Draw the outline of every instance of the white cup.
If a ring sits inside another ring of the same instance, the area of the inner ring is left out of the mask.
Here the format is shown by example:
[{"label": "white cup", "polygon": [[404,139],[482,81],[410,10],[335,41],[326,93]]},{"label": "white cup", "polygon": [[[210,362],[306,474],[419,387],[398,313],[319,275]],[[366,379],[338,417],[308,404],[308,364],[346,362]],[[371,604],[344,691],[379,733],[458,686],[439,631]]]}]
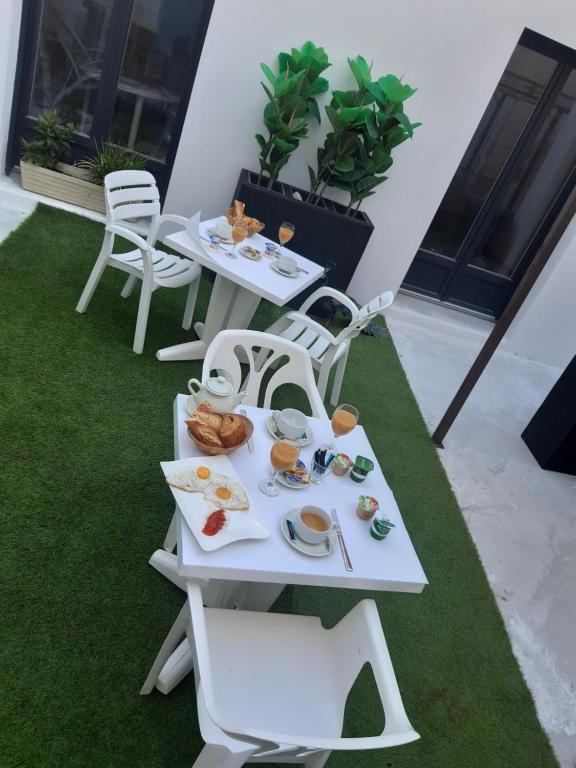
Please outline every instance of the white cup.
[{"label": "white cup", "polygon": [[298,439],[308,429],[308,419],[306,415],[296,409],[287,408],[281,411],[274,411],[273,418],[280,433],[286,437],[292,439]]},{"label": "white cup", "polygon": [[217,235],[223,239],[227,240],[231,239],[232,232],[232,228],[227,221],[221,221],[216,224],[215,229]]},{"label": "white cup", "polygon": [[296,261],[291,255],[281,252],[278,258],[277,264],[279,269],[288,273],[292,273],[296,271],[297,267]]},{"label": "white cup", "polygon": [[[314,506],[305,506],[292,516],[292,522],[297,536],[304,541],[313,544],[319,544],[325,541],[332,529],[333,525],[330,515],[321,508]],[[314,521],[319,521],[319,526],[311,525]]]}]

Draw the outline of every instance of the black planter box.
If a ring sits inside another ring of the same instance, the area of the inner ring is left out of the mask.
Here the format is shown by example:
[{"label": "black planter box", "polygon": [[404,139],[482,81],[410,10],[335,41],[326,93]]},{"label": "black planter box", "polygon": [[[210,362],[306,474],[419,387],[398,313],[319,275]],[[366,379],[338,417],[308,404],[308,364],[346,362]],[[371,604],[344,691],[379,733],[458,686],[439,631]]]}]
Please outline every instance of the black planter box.
[{"label": "black planter box", "polygon": [[576,475],[576,356],[568,366],[548,395],[522,434],[523,439],[542,468],[558,472]]},{"label": "black planter box", "polygon": [[[324,283],[345,292],[360,260],[374,228],[368,216],[360,211],[355,218],[344,215],[345,207],[330,200],[323,199],[321,205],[315,205],[305,202],[308,192],[282,182],[275,182],[271,190],[257,184],[257,173],[243,169],[240,174],[233,199],[245,202],[247,215],[255,217],[265,223],[263,235],[277,242],[279,225],[284,221],[292,222],[296,228],[294,237],[288,246],[312,261],[325,267],[331,266]],[[305,298],[323,283],[317,280],[311,288],[298,295],[291,304],[298,307]],[[295,198],[293,193],[299,193],[302,199]]]}]

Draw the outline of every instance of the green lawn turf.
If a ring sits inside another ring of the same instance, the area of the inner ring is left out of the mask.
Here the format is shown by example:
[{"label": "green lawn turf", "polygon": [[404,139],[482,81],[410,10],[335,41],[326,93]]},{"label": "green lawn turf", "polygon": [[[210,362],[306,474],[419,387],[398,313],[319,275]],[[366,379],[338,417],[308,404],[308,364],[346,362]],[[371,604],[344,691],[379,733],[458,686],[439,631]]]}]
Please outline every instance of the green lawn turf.
[{"label": "green lawn turf", "polygon": [[[186,291],[159,291],[153,298],[144,355],[131,352],[138,296],[121,300],[122,274],[108,269],[85,316],[73,311],[101,244],[102,225],[43,206],[0,246],[1,493],[0,768],[175,768],[191,766],[201,747],[191,678],[166,697],[156,693],[143,699],[137,694],[150,665],[183,600],[184,595],[146,564],[151,552],[161,544],[174,505],[163,480],[158,461],[172,458],[172,401],[190,376],[200,375],[199,363],[158,363],[154,350],[190,338],[180,327]],[[364,593],[339,589],[287,588],[275,608],[319,615],[331,626],[364,596],[376,598],[408,715],[423,738],[417,743],[385,752],[334,754],[328,765],[407,768],[549,768],[556,763],[515,659],[483,570],[390,340],[359,337],[353,345],[341,397],[358,405],[361,419],[392,488],[430,583],[422,594]],[[379,712],[368,675],[364,675],[350,697],[346,733],[375,732]],[[203,280],[195,317],[204,318],[211,285]],[[277,310],[263,303],[253,325],[263,329]]]}]

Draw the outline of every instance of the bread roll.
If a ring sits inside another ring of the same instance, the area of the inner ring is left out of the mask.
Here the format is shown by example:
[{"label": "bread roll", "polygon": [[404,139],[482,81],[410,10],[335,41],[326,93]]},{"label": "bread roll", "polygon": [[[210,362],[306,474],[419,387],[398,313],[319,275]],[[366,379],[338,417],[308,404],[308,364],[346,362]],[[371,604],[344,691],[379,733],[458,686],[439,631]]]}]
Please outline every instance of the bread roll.
[{"label": "bread roll", "polygon": [[190,431],[197,440],[203,444],[212,447],[223,447],[224,443],[220,438],[216,430],[198,420],[187,420],[187,424]]},{"label": "bread roll", "polygon": [[196,411],[195,415],[194,420],[198,421],[208,426],[217,432],[219,432],[222,426],[222,416],[215,412],[206,412]]},{"label": "bread roll", "polygon": [[239,444],[244,440],[245,434],[242,418],[235,414],[226,414],[222,416],[222,425],[219,431],[219,435],[222,442],[225,447],[232,447]]}]

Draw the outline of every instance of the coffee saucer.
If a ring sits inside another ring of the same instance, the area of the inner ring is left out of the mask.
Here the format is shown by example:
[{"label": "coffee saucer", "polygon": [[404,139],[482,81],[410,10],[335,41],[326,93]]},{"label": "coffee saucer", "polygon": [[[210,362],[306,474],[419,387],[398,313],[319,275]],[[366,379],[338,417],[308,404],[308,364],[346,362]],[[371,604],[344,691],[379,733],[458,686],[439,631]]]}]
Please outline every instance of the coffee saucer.
[{"label": "coffee saucer", "polygon": [[292,521],[293,517],[297,514],[298,510],[296,509],[285,514],[280,521],[280,528],[282,533],[288,544],[298,551],[305,555],[316,557],[322,557],[330,555],[334,548],[334,541],[331,535],[327,537],[326,542],[319,544],[313,544],[303,541],[295,533],[295,540],[291,539],[286,520]]},{"label": "coffee saucer", "polygon": [[298,438],[289,438],[283,435],[279,430],[272,414],[271,414],[266,421],[266,426],[271,435],[276,439],[280,439],[293,444],[298,447],[303,447],[308,445],[312,442],[313,434],[311,427],[309,425],[305,432]]},{"label": "coffee saucer", "polygon": [[279,265],[277,261],[270,262],[270,267],[276,272],[281,275],[285,277],[291,278],[295,278],[299,276],[300,270],[297,268],[292,272],[287,271],[282,269]]}]

